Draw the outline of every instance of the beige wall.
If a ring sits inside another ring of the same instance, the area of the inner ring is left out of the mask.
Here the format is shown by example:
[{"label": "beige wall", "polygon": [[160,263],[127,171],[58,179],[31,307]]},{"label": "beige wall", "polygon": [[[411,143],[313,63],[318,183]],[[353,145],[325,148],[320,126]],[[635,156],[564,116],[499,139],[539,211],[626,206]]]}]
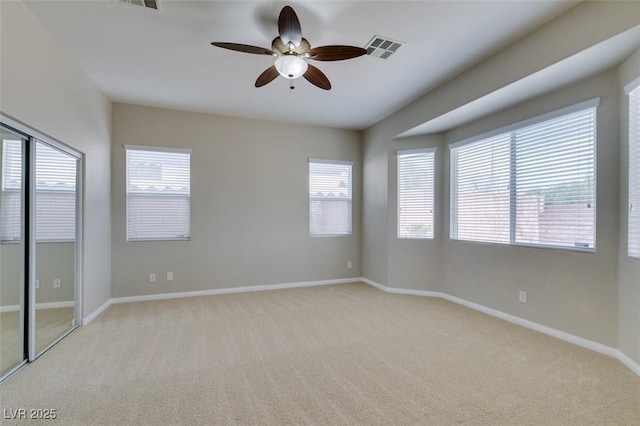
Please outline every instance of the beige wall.
[{"label": "beige wall", "polygon": [[[113,104],[113,200],[112,227],[113,297],[138,295],[357,277],[361,275],[360,242],[361,170],[361,136],[359,132],[307,126],[301,126],[121,104]],[[192,149],[191,241],[142,242],[126,243],[125,144],[186,148]],[[308,212],[308,158],[353,161],[353,232],[351,236],[315,238],[309,237]],[[150,271],[157,273],[158,281],[154,283],[147,282]],[[167,271],[174,272],[174,281],[166,281]],[[348,260],[353,261],[353,269],[347,269]]]},{"label": "beige wall", "polygon": [[363,133],[363,173],[362,226],[363,230],[362,245],[363,276],[378,283],[388,284],[388,163],[389,154],[388,140],[391,136],[384,133],[384,129],[374,126]]},{"label": "beige wall", "polygon": [[2,254],[0,261],[0,307],[20,305],[20,296],[23,284],[21,278],[21,274],[23,269],[22,260],[24,249],[23,244],[14,243],[10,244],[0,244],[0,250]]},{"label": "beige wall", "polygon": [[[36,278],[40,280],[40,287],[36,293],[36,303],[44,303],[74,301],[75,296],[74,285],[75,257],[75,243],[37,243],[36,248]],[[0,261],[0,307],[19,305],[20,301],[22,262],[22,255],[24,248],[21,244],[0,244],[2,252],[2,257]],[[56,277],[62,280],[60,288],[53,288],[53,281]]]},{"label": "beige wall", "polygon": [[84,153],[85,158],[84,217],[84,269],[83,316],[90,314],[109,299],[111,294],[110,229],[110,102],[86,76],[80,68],[48,33],[23,2],[9,2],[1,1],[0,6],[1,23],[0,30],[1,101],[0,110],[5,114]]},{"label": "beige wall", "polygon": [[[585,2],[567,12],[391,115],[364,132],[363,245],[363,276],[384,285],[422,290],[437,290],[613,347],[620,347],[637,361],[640,354],[640,306],[638,302],[640,277],[636,263],[618,258],[621,223],[627,217],[619,209],[625,202],[620,195],[620,158],[625,159],[625,153],[620,151],[620,83],[616,68],[561,87],[536,98],[523,101],[503,111],[487,111],[485,117],[439,134],[410,139],[395,139],[399,134],[535,73],[638,24],[637,5],[630,2]],[[602,97],[598,113],[597,253],[593,254],[564,251],[449,241],[449,143],[594,97]],[[431,243],[398,241],[395,236],[396,216],[395,162],[394,151],[401,145],[439,147],[436,191],[436,239]],[[528,304],[518,303],[518,290],[528,291]],[[598,21],[598,26],[584,24]],[[424,278],[427,274],[440,280]]]},{"label": "beige wall", "polygon": [[[389,144],[388,167],[388,181],[389,185],[387,202],[388,208],[388,284],[393,287],[432,291],[438,291],[442,290],[441,264],[442,260],[440,242],[443,238],[441,222],[442,218],[439,209],[442,198],[442,161],[444,142],[443,134],[393,140]],[[434,180],[434,239],[414,240],[397,238],[397,158],[396,151],[405,149],[424,148],[436,148],[435,159]]]},{"label": "beige wall", "polygon": [[[363,276],[384,285],[395,285],[390,280],[389,271],[395,269],[400,270],[399,266],[389,264],[391,258],[398,260],[402,259],[402,249],[396,245],[392,247],[394,234],[388,230],[393,228],[395,212],[387,203],[395,197],[389,184],[391,155],[391,140],[406,131],[483,97],[524,78],[637,25],[637,5],[632,2],[585,2],[573,8],[481,62],[475,66],[422,96],[379,122],[364,132],[364,143],[363,164],[365,184],[363,191]],[[448,236],[448,230],[444,229],[443,238]],[[448,211],[442,211],[441,215],[448,215]],[[599,22],[595,27],[591,22]]]},{"label": "beige wall", "polygon": [[[386,155],[386,165],[377,165],[388,170],[387,182],[365,180],[365,212],[368,207],[366,195],[381,186],[387,194],[387,217],[385,234],[388,250],[375,257],[364,257],[364,277],[394,287],[440,291],[617,348],[618,336],[617,264],[619,213],[619,193],[610,189],[618,187],[619,163],[618,80],[616,70],[610,70],[509,109],[442,134],[406,139],[388,139],[387,144],[368,139],[365,145],[365,171],[368,150],[377,143],[382,156]],[[595,97],[601,97],[598,116],[597,250],[596,254],[449,241],[449,150],[447,144]],[[398,148],[438,146],[436,178],[436,214],[436,239],[432,241],[406,241],[396,239],[396,177],[395,152]],[[386,270],[380,281],[369,274],[369,260],[374,258],[376,263],[385,262]],[[528,292],[528,304],[517,302],[520,289]],[[363,253],[370,254],[373,250],[366,248]],[[365,137],[373,135],[371,130],[365,133]],[[385,128],[378,124],[376,131]],[[365,223],[365,231],[371,225]]]},{"label": "beige wall", "polygon": [[620,82],[619,86],[620,102],[620,129],[621,151],[620,174],[620,233],[618,286],[619,292],[619,349],[636,362],[640,364],[640,261],[631,259],[627,256],[628,244],[627,236],[628,224],[628,174],[629,160],[628,144],[629,140],[628,125],[628,98],[624,92],[624,86],[640,76],[640,51],[638,51],[619,68]]},{"label": "beige wall", "polygon": [[[41,303],[59,302],[75,300],[74,274],[75,266],[75,243],[38,243],[36,246],[36,277],[40,282],[40,287],[36,292],[36,304]],[[53,288],[53,280],[57,278],[61,280],[60,288]]]},{"label": "beige wall", "polygon": [[[446,293],[607,345],[617,347],[617,265],[619,210],[618,190],[619,162],[618,84],[616,70],[610,70],[505,111],[447,132],[447,143],[453,142],[589,99],[597,97],[601,98],[597,113],[597,208],[596,253],[583,253],[559,250],[505,246],[448,240],[449,214],[444,218],[443,259],[443,286]],[[443,157],[444,186],[449,189],[449,149]],[[519,290],[527,291],[528,299],[526,305],[518,302]],[[444,191],[443,204],[449,210],[449,191]]]}]

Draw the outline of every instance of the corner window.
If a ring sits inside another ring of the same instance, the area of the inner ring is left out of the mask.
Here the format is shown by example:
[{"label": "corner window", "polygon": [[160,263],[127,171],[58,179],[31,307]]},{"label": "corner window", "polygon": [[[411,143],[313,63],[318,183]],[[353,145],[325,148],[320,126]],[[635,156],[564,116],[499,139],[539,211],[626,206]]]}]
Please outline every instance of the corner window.
[{"label": "corner window", "polygon": [[338,236],[351,235],[352,229],[352,162],[347,162],[309,159],[309,202],[310,236]]},{"label": "corner window", "polygon": [[416,150],[403,150],[397,151],[397,237],[407,239],[434,239],[434,169],[435,149],[418,149]]},{"label": "corner window", "polygon": [[451,239],[482,242],[564,248],[595,251],[595,189],[596,99],[517,124],[507,131],[467,143],[456,144],[451,150]]},{"label": "corner window", "polygon": [[126,150],[127,188],[127,241],[180,240],[190,240],[190,150],[133,146],[125,146]]}]

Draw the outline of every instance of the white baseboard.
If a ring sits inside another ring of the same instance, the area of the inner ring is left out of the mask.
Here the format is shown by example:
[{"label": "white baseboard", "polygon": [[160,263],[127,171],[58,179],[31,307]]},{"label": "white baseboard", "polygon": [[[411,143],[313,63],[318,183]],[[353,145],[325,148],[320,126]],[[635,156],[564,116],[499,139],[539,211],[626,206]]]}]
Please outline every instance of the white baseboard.
[{"label": "white baseboard", "polygon": [[369,285],[379,289],[380,290],[387,292],[389,287],[385,286],[374,281],[368,279],[364,277],[361,277],[360,280],[365,283]]},{"label": "white baseboard", "polygon": [[577,336],[519,317],[454,296],[441,292],[402,289],[386,286],[363,277],[361,281],[387,293],[419,295],[421,296],[441,298],[487,314],[512,323],[522,326],[571,343],[612,357],[617,359],[639,376],[640,376],[640,365],[619,350],[615,348]]},{"label": "white baseboard", "polygon": [[36,310],[45,309],[65,308],[74,307],[76,303],[72,300],[72,301],[51,302],[45,303],[36,303]]},{"label": "white baseboard", "polygon": [[548,335],[586,348],[606,355],[615,357],[617,349],[577,336],[513,315],[509,314],[457,297],[442,292],[442,298],[501,319]]},{"label": "white baseboard", "polygon": [[[74,307],[76,302],[72,301],[59,301],[61,302],[56,302],[36,303],[36,310],[47,309],[63,308]],[[15,312],[20,310],[20,305],[8,305],[0,307],[0,313],[9,312]]]},{"label": "white baseboard", "polygon": [[383,285],[363,277],[359,279],[365,283],[377,288],[381,290],[389,293],[398,294],[413,295],[431,297],[443,297],[443,293],[434,291],[430,291],[409,289],[394,287],[385,286]]},{"label": "white baseboard", "polygon": [[617,353],[615,357],[619,360],[626,366],[634,372],[639,376],[640,376],[640,364],[635,362],[635,361],[630,358],[620,350],[617,350]]},{"label": "white baseboard", "polygon": [[326,285],[350,283],[361,281],[359,276],[354,278],[339,279],[316,281],[310,281],[291,283],[236,287],[195,291],[166,293],[112,298],[112,303],[125,303],[146,301],[170,299],[190,297],[205,296],[226,294],[252,292],[285,289]]},{"label": "white baseboard", "polygon": [[112,304],[112,299],[109,299],[90,314],[86,316],[82,319],[82,326],[87,325],[97,317]]}]

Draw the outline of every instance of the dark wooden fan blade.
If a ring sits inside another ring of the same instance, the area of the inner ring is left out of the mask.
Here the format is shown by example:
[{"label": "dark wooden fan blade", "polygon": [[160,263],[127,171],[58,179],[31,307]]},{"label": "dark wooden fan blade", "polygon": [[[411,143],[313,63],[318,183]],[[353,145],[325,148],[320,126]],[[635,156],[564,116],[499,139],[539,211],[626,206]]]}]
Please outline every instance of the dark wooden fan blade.
[{"label": "dark wooden fan blade", "polygon": [[359,47],[338,45],[334,45],[330,46],[323,46],[310,49],[305,56],[306,56],[310,59],[322,61],[336,61],[350,59],[364,55],[367,51],[364,49]]},{"label": "dark wooden fan blade", "polygon": [[295,11],[289,6],[285,6],[282,10],[279,16],[278,27],[281,40],[286,46],[290,41],[296,47],[298,47],[302,40],[301,26]]},{"label": "dark wooden fan blade", "polygon": [[320,88],[326,90],[331,90],[331,83],[322,71],[310,64],[308,64],[308,68],[306,72],[303,76],[307,81]]},{"label": "dark wooden fan blade", "polygon": [[277,70],[274,64],[272,66],[265,70],[257,79],[255,83],[255,87],[261,87],[269,83],[279,76],[280,75]]},{"label": "dark wooden fan blade", "polygon": [[211,44],[217,47],[223,48],[235,51],[246,53],[266,55],[274,55],[273,51],[265,48],[254,46],[242,44],[221,42],[212,42]]}]

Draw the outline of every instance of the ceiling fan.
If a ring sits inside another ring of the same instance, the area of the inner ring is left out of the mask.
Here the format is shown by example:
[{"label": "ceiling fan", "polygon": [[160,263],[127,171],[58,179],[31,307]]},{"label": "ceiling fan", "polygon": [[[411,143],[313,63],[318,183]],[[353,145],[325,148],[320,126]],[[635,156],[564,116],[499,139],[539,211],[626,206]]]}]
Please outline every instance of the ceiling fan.
[{"label": "ceiling fan", "polygon": [[273,40],[271,49],[242,44],[222,42],[211,42],[213,46],[241,52],[254,54],[276,56],[275,64],[265,70],[257,79],[255,83],[255,87],[261,87],[272,81],[280,75],[290,80],[290,89],[294,88],[292,80],[302,77],[314,85],[325,90],[331,90],[331,83],[323,72],[307,62],[308,59],[320,61],[337,61],[355,58],[365,54],[366,50],[359,47],[340,45],[323,46],[312,48],[308,41],[302,37],[300,22],[293,8],[286,5],[280,12],[278,23],[279,36]]}]

